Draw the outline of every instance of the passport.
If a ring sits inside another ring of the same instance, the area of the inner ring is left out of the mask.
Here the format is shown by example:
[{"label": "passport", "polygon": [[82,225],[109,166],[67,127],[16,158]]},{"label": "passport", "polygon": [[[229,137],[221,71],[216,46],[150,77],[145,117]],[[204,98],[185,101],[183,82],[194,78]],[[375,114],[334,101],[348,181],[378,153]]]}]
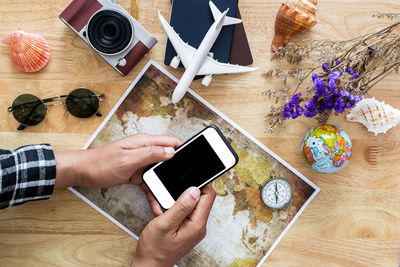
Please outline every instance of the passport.
[{"label": "passport", "polygon": [[[230,56],[230,63],[232,64],[236,64],[244,66],[251,65],[253,62],[253,60],[250,48],[246,34],[244,26],[244,25],[243,21],[242,23],[234,25],[233,39],[232,44]],[[241,19],[241,15],[238,7],[236,14],[236,18],[237,18]]]},{"label": "passport", "polygon": [[[209,0],[173,0],[171,15],[170,24],[179,35],[182,40],[197,49],[210,27],[215,22],[209,5]],[[235,25],[229,25],[223,27],[218,37],[210,51],[214,54],[213,58],[218,60],[219,62],[230,63],[232,43],[234,33]],[[218,8],[222,12],[229,8],[227,16],[236,17],[238,4],[238,0],[214,0],[213,2]],[[169,66],[173,57],[177,55],[169,39],[167,42],[164,64]]]}]

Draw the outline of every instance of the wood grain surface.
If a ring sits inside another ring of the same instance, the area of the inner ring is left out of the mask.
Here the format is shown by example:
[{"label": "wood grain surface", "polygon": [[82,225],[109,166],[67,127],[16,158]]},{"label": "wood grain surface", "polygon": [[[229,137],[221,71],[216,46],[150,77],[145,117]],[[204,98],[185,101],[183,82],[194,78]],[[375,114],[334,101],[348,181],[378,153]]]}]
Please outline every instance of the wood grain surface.
[{"label": "wood grain surface", "polygon": [[[204,87],[197,80],[191,86],[195,91],[296,168],[321,188],[321,191],[279,244],[264,266],[398,266],[400,239],[400,127],[394,128],[385,135],[374,136],[359,124],[346,122],[343,116],[331,118],[329,122],[345,129],[352,139],[354,153],[348,166],[338,174],[325,175],[317,173],[306,166],[299,152],[299,147],[304,134],[312,127],[316,126],[315,121],[308,119],[293,120],[280,133],[264,134],[265,124],[264,120],[269,102],[261,93],[264,89],[279,86],[263,78],[262,74],[265,69],[278,64],[270,61],[269,47],[272,39],[275,14],[281,4],[278,0],[241,0],[239,5],[254,58],[254,65],[260,69],[252,73],[226,76],[215,76],[210,87]],[[121,77],[111,68],[77,36],[58,19],[58,15],[68,4],[70,0],[0,0],[0,38],[20,26],[26,31],[40,33],[49,41],[51,48],[51,58],[49,64],[40,72],[32,74],[19,72],[10,62],[6,45],[0,45],[0,148],[10,148],[35,143],[51,143],[56,151],[80,149],[99,125],[102,118],[79,120],[68,114],[61,106],[51,107],[45,121],[38,126],[17,132],[17,123],[6,110],[18,94],[29,92],[41,97],[51,97],[66,93],[79,86],[88,87],[99,93],[106,93],[106,98],[100,108],[103,114],[108,113],[150,57],[162,65],[166,40],[155,11],[160,10],[165,17],[169,17],[170,0],[136,0],[133,4],[127,0],[118,2],[128,10],[133,7],[140,23],[156,37],[158,42],[151,51],[127,77]],[[137,242],[91,207],[67,190],[54,192],[51,200],[31,203],[0,211],[0,266],[127,266],[132,258]],[[297,36],[295,40],[306,38],[341,40],[359,36],[388,25],[390,21],[372,18],[372,14],[379,12],[400,12],[400,2],[391,0],[324,0],[318,4],[319,23],[310,32]],[[371,95],[400,109],[400,77],[392,74],[371,91]],[[183,71],[166,68],[179,78]]]}]

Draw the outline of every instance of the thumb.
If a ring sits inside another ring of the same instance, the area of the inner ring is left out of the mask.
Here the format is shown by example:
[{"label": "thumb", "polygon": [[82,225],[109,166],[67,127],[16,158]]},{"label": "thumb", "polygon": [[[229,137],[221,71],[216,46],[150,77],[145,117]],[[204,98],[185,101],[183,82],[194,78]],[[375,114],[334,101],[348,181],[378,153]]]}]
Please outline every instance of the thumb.
[{"label": "thumb", "polygon": [[174,230],[178,228],[194,209],[196,207],[200,197],[200,190],[196,187],[190,187],[183,193],[171,208],[164,213],[164,219],[166,224],[167,224]]}]

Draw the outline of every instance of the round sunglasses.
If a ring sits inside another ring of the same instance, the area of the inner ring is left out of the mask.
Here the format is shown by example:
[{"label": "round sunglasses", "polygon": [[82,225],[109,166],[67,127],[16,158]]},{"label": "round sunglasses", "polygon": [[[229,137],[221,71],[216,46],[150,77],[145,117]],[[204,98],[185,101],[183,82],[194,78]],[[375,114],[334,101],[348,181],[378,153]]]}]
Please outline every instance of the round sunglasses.
[{"label": "round sunglasses", "polygon": [[103,94],[99,95],[87,88],[76,88],[67,95],[63,95],[51,98],[41,99],[31,94],[23,94],[17,97],[13,102],[12,106],[8,108],[8,112],[12,112],[15,119],[21,124],[17,129],[22,131],[27,126],[34,126],[42,122],[47,114],[47,106],[54,106],[64,104],[66,110],[74,116],[80,118],[88,118],[94,115],[101,116],[103,115],[98,111],[100,103],[104,98]]}]

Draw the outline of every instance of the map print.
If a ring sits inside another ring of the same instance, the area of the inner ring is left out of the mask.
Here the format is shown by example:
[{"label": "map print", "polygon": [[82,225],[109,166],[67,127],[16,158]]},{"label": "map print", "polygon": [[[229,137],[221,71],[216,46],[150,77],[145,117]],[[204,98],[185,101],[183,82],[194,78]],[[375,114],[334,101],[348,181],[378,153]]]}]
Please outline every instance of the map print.
[{"label": "map print", "polygon": [[[178,266],[255,266],[265,260],[265,256],[270,250],[274,243],[279,241],[281,234],[298,213],[302,211],[319,189],[305,178],[299,177],[258,143],[226,120],[222,114],[190,92],[177,104],[171,103],[171,95],[177,83],[152,63],[149,63],[143,74],[113,114],[90,143],[89,148],[98,146],[137,133],[174,135],[185,141],[210,124],[218,126],[239,156],[239,164],[212,183],[217,196],[208,221],[206,238],[178,262]],[[120,185],[108,189],[94,190],[74,188],[82,195],[135,234],[139,235],[150,220],[154,218],[144,194],[139,187],[132,185]],[[289,205],[281,210],[274,210],[266,206],[261,199],[260,189],[271,176],[282,177],[290,183],[293,193],[293,198]]]}]

